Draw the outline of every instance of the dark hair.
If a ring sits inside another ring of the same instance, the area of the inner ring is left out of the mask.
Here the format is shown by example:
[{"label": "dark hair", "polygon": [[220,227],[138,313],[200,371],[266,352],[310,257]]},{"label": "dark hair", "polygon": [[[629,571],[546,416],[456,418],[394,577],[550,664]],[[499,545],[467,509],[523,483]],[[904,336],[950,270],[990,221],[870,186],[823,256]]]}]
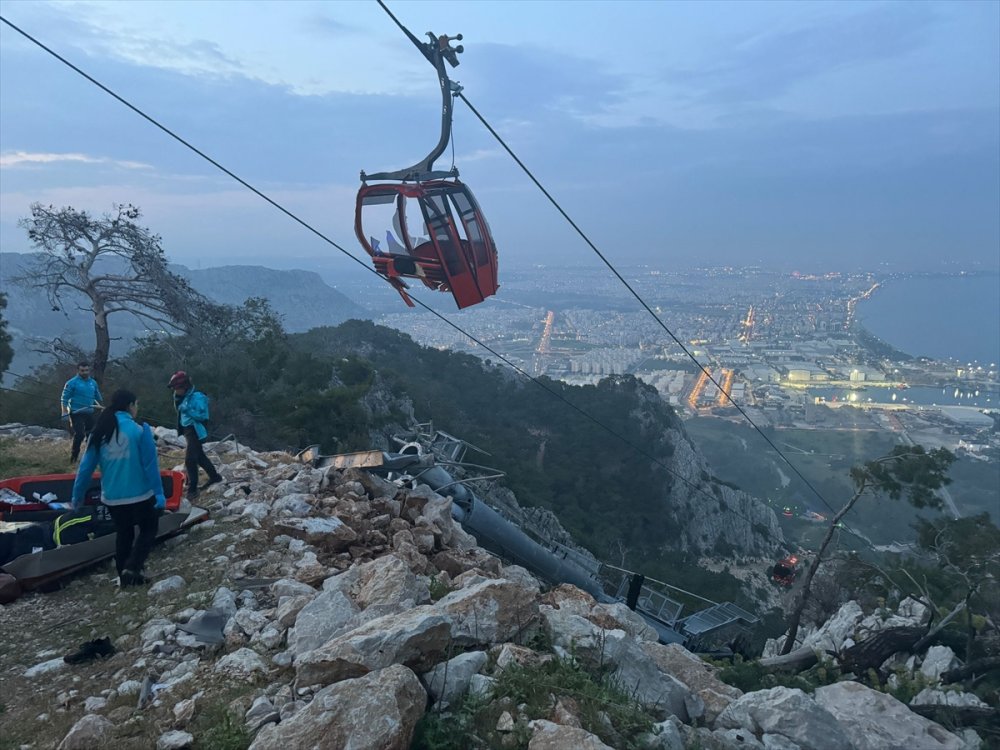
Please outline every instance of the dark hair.
[{"label": "dark hair", "polygon": [[88,368],[91,366],[89,362],[83,361],[77,363],[78,370],[80,368],[86,367]]},{"label": "dark hair", "polygon": [[99,417],[89,439],[88,450],[92,448],[98,448],[103,444],[117,437],[118,429],[117,412],[126,411],[137,401],[136,394],[126,389],[119,389],[112,395],[110,403]]}]

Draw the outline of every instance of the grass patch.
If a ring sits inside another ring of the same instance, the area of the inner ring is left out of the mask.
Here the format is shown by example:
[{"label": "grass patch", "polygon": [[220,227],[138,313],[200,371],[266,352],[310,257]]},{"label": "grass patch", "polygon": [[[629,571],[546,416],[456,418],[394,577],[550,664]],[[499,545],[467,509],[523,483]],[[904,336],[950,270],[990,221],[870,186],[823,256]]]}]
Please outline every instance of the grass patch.
[{"label": "grass patch", "polygon": [[46,474],[75,473],[76,467],[70,462],[70,451],[71,445],[69,440],[21,440],[9,437],[0,438],[0,478]]},{"label": "grass patch", "polygon": [[[545,663],[527,666],[510,665],[499,674],[491,694],[487,696],[466,696],[444,712],[432,711],[423,717],[417,727],[412,747],[416,750],[465,750],[472,747],[508,750],[527,747],[531,734],[528,724],[531,720],[551,718],[557,701],[561,700],[579,720],[584,729],[596,735],[612,747],[628,750],[641,747],[639,738],[652,730],[654,722],[651,716],[623,690],[606,676],[590,672],[572,660],[553,659]],[[497,730],[497,722],[505,710],[514,718],[514,729],[502,732]]]},{"label": "grass patch", "polygon": [[723,681],[745,692],[752,692],[780,686],[800,689],[811,694],[816,688],[836,682],[842,677],[839,668],[834,664],[822,662],[800,673],[772,671],[764,667],[756,660],[744,660],[738,656],[731,662],[709,662],[721,667],[718,677]]},{"label": "grass patch", "polygon": [[451,593],[454,589],[453,587],[439,580],[436,575],[431,575],[429,582],[429,593],[432,601],[435,602]]},{"label": "grass patch", "polygon": [[229,703],[238,693],[232,693],[217,698],[211,702],[198,706],[194,719],[188,730],[194,737],[193,750],[247,750],[252,739],[244,724],[241,716],[237,716],[229,707]]}]

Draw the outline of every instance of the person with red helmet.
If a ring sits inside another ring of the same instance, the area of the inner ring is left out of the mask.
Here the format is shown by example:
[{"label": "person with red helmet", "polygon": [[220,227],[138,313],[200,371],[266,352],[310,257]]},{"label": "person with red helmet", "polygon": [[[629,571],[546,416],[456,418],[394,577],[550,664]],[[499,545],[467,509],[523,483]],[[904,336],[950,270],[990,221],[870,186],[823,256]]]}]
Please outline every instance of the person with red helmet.
[{"label": "person with red helmet", "polygon": [[173,390],[175,407],[178,416],[177,427],[177,434],[186,438],[185,465],[188,478],[187,498],[194,501],[199,495],[199,467],[205,470],[208,475],[206,488],[223,480],[221,476],[204,451],[202,445],[208,434],[205,424],[209,418],[208,398],[202,393],[194,389],[190,378],[185,371],[176,371],[169,380],[168,387]]}]

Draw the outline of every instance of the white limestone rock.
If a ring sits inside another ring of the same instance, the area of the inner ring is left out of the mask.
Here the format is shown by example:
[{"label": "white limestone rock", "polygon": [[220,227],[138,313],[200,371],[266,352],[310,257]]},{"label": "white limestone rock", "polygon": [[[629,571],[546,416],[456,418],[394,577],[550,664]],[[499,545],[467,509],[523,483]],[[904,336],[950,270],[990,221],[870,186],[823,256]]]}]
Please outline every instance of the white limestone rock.
[{"label": "white limestone rock", "polygon": [[905,705],[889,695],[871,689],[857,682],[845,681],[821,687],[815,691],[815,702],[838,720],[844,732],[857,750],[910,750],[916,748],[923,750],[963,750],[963,741],[937,724],[911,711]]},{"label": "white limestone rock", "polygon": [[415,674],[405,667],[396,664],[355,679],[349,679],[330,685],[316,693],[308,704],[280,723],[266,726],[260,731],[249,750],[287,750],[291,748],[350,748],[354,750],[401,750],[410,746],[416,723],[424,713],[426,694]]},{"label": "white limestone rock", "polygon": [[783,687],[778,687],[745,694],[734,701],[720,714],[715,723],[717,729],[745,729],[756,736],[777,735],[795,744],[802,750],[855,750],[855,745],[832,713],[815,702],[801,690]]},{"label": "white limestone rock", "polygon": [[925,677],[932,681],[939,681],[943,673],[961,665],[953,651],[948,646],[936,645],[929,648],[921,664],[920,671]]},{"label": "white limestone rock", "polygon": [[186,587],[187,583],[184,578],[178,575],[175,575],[159,581],[150,586],[147,592],[149,596],[154,597],[178,593]]},{"label": "white limestone rock", "polygon": [[216,664],[213,670],[217,673],[236,678],[247,679],[258,673],[264,674],[268,671],[266,665],[257,653],[245,647],[223,657]]},{"label": "white limestone rock", "polygon": [[111,732],[114,726],[110,720],[97,714],[87,714],[74,724],[58,746],[57,750],[102,750],[107,747]]},{"label": "white limestone rock", "polygon": [[433,700],[445,706],[467,692],[473,675],[477,674],[486,663],[487,655],[485,651],[474,651],[458,655],[450,660],[439,664],[422,676],[422,680]]}]

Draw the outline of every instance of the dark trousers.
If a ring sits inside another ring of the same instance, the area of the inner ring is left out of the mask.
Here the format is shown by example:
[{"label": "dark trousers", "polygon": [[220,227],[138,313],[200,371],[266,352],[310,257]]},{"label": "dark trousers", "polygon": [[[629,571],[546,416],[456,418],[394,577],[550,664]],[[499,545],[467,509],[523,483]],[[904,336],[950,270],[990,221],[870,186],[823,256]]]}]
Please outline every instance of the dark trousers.
[{"label": "dark trousers", "polygon": [[218,472],[203,450],[202,444],[193,425],[183,428],[183,433],[186,440],[185,465],[188,477],[188,494],[197,494],[198,486],[198,471],[199,467],[203,468],[211,480],[219,476]]},{"label": "dark trousers", "polygon": [[[107,506],[115,525],[116,535],[116,553],[115,557],[117,571],[120,576],[124,570],[139,572],[143,567],[155,540],[158,527],[158,513],[155,507],[155,498],[151,496],[146,500],[125,505]],[[134,532],[138,526],[138,535]]]},{"label": "dark trousers", "polygon": [[81,446],[86,437],[92,432],[95,421],[95,415],[92,413],[77,413],[71,415],[70,419],[73,435],[73,439],[71,453],[71,460],[75,461],[78,458]]}]

